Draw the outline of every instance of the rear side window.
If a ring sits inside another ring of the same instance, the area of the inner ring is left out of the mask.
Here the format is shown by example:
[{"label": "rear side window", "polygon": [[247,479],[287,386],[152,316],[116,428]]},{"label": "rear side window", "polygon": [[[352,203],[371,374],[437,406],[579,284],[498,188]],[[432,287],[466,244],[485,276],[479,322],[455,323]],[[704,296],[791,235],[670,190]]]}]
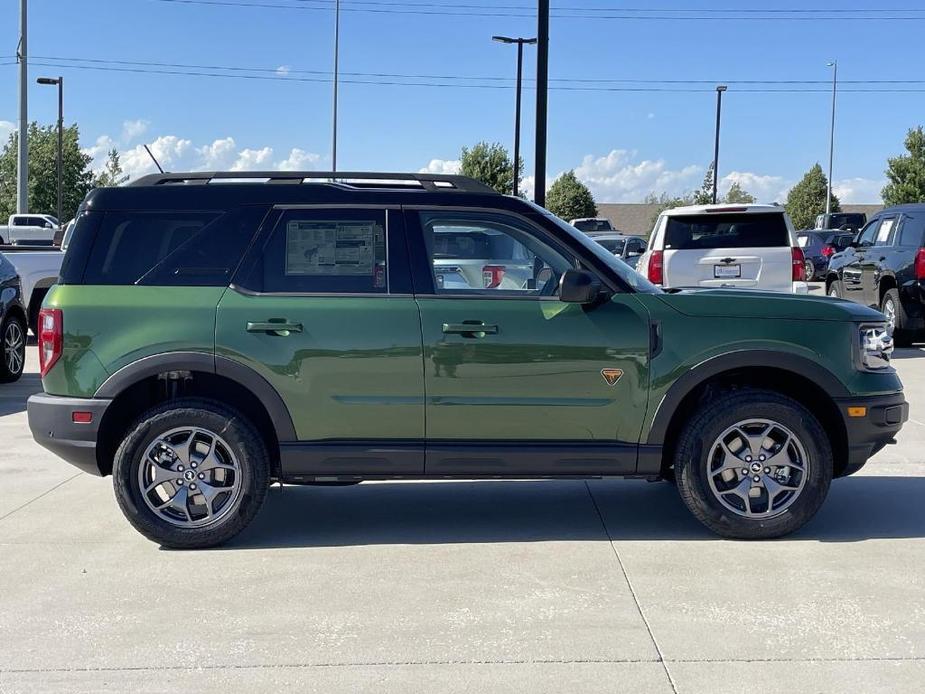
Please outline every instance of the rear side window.
[{"label": "rear side window", "polygon": [[902,246],[917,247],[922,247],[925,241],[925,214],[921,213],[917,213],[912,215],[904,215],[899,233],[898,245]]},{"label": "rear side window", "polygon": [[83,283],[94,285],[134,285],[175,251],[195,237],[221,215],[217,212],[155,211],[121,211],[105,213],[91,250],[84,273]]},{"label": "rear side window", "polygon": [[767,214],[710,214],[689,216],[669,217],[666,230],[665,250],[685,250],[727,248],[790,247],[789,234],[783,215],[778,213]]}]

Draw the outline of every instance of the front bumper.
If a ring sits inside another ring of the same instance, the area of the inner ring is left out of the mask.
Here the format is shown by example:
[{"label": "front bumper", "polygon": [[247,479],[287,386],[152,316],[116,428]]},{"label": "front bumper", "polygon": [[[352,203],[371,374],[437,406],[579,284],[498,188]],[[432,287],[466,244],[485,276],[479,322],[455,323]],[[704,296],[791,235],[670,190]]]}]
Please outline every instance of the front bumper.
[{"label": "front bumper", "polygon": [[[83,471],[98,476],[102,475],[96,456],[98,430],[106,409],[112,401],[107,399],[72,398],[43,394],[32,395],[27,402],[28,421],[33,436],[37,443]],[[91,422],[78,424],[73,421],[75,412],[90,413]]]},{"label": "front bumper", "polygon": [[[901,392],[889,395],[843,398],[835,399],[847,431],[848,456],[845,468],[841,471],[841,476],[851,475],[861,469],[867,460],[888,444],[894,442],[894,438],[909,417],[909,406]],[[866,408],[866,414],[860,417],[849,415],[849,408]]]}]

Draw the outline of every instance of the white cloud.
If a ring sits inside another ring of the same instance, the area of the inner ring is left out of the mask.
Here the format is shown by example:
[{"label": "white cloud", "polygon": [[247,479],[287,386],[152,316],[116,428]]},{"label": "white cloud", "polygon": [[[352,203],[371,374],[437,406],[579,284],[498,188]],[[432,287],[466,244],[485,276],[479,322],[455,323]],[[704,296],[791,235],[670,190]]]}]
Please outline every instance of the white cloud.
[{"label": "white cloud", "polygon": [[754,196],[758,203],[764,203],[785,202],[788,192],[794,183],[779,176],[763,175],[750,172],[742,172],[734,171],[720,178],[719,185],[719,191],[721,195],[725,194],[734,183],[738,183],[741,188]]},{"label": "white cloud", "polygon": [[260,149],[254,149],[246,148],[239,153],[235,162],[230,169],[233,171],[249,171],[260,170],[268,168],[267,164],[270,162],[273,152],[272,147],[264,147]]},{"label": "white cloud", "polygon": [[[191,152],[195,152],[192,141],[172,135],[158,137],[154,142],[149,145],[152,153],[165,170],[177,170],[177,165],[185,162]],[[158,171],[142,144],[120,153],[122,166],[126,174],[132,179]]]},{"label": "white cloud", "polygon": [[92,157],[91,169],[95,171],[101,170],[105,164],[108,153],[113,147],[116,147],[116,143],[113,139],[106,135],[102,135],[95,140],[95,144],[82,150],[86,154]]},{"label": "white cloud", "polygon": [[4,120],[0,120],[0,145],[5,144],[10,134],[18,129],[15,123],[8,121]]},{"label": "white cloud", "polygon": [[316,169],[322,158],[321,155],[303,150],[299,148],[293,148],[286,159],[279,161],[276,165],[276,169],[284,171],[304,171]]},{"label": "white cloud", "polygon": [[236,153],[237,147],[235,141],[231,136],[226,138],[216,139],[212,144],[206,145],[196,148],[196,152],[200,158],[199,164],[203,170],[224,170],[230,168],[233,163],[236,159]]},{"label": "white cloud", "polygon": [[452,175],[460,173],[461,165],[460,160],[454,160],[432,159],[427,165],[419,170],[419,173],[428,173]]},{"label": "white cloud", "polygon": [[149,126],[149,122],[140,118],[135,120],[127,120],[123,122],[122,135],[122,141],[123,145],[127,145],[138,139],[142,135],[146,132]]},{"label": "white cloud", "polygon": [[575,171],[576,176],[588,186],[597,200],[603,202],[638,202],[643,200],[647,194],[666,192],[671,195],[684,194],[695,188],[703,174],[703,167],[690,165],[677,169],[670,169],[664,160],[648,160],[636,161],[637,153],[626,150],[612,150],[608,155],[599,157],[587,154]]},{"label": "white cloud", "polygon": [[832,190],[842,203],[855,204],[878,204],[882,203],[881,191],[887,183],[886,179],[877,180],[860,177],[847,179],[835,180]]},{"label": "white cloud", "polygon": [[281,65],[275,71],[278,76],[289,76],[291,69],[291,65]]}]

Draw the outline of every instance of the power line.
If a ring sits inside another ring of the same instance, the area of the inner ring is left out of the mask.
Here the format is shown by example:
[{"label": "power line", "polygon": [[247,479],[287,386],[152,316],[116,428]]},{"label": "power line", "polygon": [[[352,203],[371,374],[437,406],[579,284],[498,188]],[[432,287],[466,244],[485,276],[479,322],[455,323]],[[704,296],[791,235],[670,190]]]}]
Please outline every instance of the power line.
[{"label": "power line", "polygon": [[[166,75],[308,83],[329,83],[333,80],[328,77],[291,77],[263,75],[231,74],[207,71],[97,65],[79,65],[49,62],[32,62],[37,66],[67,69],[146,74],[162,74]],[[551,86],[550,90],[573,92],[611,92],[644,93],[651,92],[674,93],[712,93],[714,88],[641,86],[637,87]],[[343,83],[382,86],[389,86],[507,90],[512,89],[514,85],[502,84],[466,84],[442,82],[406,82],[386,80],[344,79]],[[757,93],[762,94],[785,93],[799,94],[830,93],[828,88],[785,88],[752,88],[738,89],[735,93]],[[882,89],[860,88],[842,88],[839,93],[925,93],[925,88],[894,88]]]},{"label": "power line", "polygon": [[[214,72],[218,71],[274,73],[279,80],[293,79],[288,74],[330,76],[330,70],[314,70],[300,69],[284,66],[275,68],[220,65],[211,65],[89,58],[68,56],[33,56],[34,60],[56,61],[68,63],[84,63],[121,66],[166,68]],[[550,78],[551,82],[594,84],[630,84],[649,85],[662,84],[685,85],[714,85],[719,83],[749,85],[831,85],[831,80],[781,80],[675,79],[589,78]],[[478,81],[514,83],[514,78],[488,75],[446,75],[374,72],[345,72],[340,74],[357,77],[374,77],[378,78]],[[890,85],[925,84],[925,79],[879,79],[859,80],[841,80],[839,84],[872,85]],[[523,79],[527,82],[535,81],[529,78]]]}]

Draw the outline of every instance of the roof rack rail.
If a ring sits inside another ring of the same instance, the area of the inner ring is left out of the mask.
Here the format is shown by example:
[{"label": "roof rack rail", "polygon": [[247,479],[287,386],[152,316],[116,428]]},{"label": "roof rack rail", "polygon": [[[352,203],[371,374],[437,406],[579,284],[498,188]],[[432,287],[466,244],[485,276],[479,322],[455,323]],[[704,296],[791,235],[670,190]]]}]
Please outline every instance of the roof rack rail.
[{"label": "roof rack rail", "polygon": [[208,184],[214,182],[236,182],[299,184],[307,181],[324,183],[352,188],[398,188],[402,189],[417,188],[429,191],[448,191],[498,194],[495,190],[480,182],[466,176],[419,173],[331,172],[307,171],[214,171],[210,172],[190,172],[155,174],[146,175],[127,185],[134,186],[147,186],[187,184]]}]

